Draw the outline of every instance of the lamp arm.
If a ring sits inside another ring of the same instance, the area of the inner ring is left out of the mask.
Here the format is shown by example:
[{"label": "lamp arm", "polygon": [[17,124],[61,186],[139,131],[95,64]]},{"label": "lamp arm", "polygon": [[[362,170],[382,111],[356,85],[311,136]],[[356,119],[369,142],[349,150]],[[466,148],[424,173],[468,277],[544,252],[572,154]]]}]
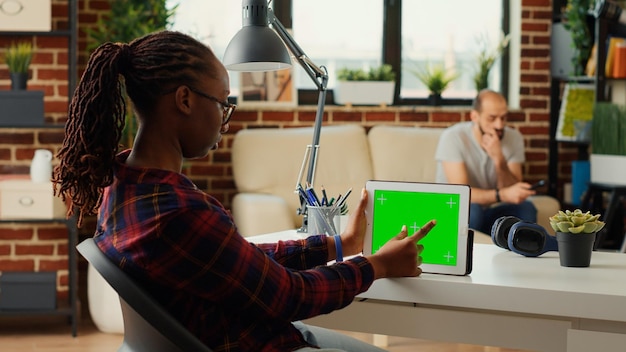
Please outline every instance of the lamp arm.
[{"label": "lamp arm", "polygon": [[328,78],[327,72],[325,68],[315,65],[299,46],[295,40],[289,33],[284,26],[278,19],[270,8],[268,10],[268,23],[272,26],[286,46],[306,72],[314,82],[318,88],[318,90],[326,90]]},{"label": "lamp arm", "polygon": [[[319,95],[313,131],[312,143],[307,149],[296,184],[296,192],[299,193],[298,189],[300,185],[303,169],[308,155],[308,167],[306,181],[309,186],[313,187],[317,163],[320,135],[322,125],[328,80],[328,74],[326,68],[315,65],[307,56],[282,24],[274,14],[272,10],[268,8],[268,22],[273,28],[307,74],[313,81],[317,87]],[[308,219],[306,207],[307,202],[300,193],[300,207],[297,212],[304,216],[302,228],[298,231],[307,232],[308,224]]]},{"label": "lamp arm", "polygon": [[323,67],[318,66],[313,63],[303,51],[292,36],[288,32],[284,26],[274,14],[272,10],[268,8],[268,22],[274,29],[305,71],[316,85],[319,93],[316,115],[314,126],[314,130],[309,159],[309,163],[306,181],[312,186],[314,179],[317,160],[317,154],[319,146],[320,131],[322,126],[323,114],[325,104],[328,79],[327,70]]}]

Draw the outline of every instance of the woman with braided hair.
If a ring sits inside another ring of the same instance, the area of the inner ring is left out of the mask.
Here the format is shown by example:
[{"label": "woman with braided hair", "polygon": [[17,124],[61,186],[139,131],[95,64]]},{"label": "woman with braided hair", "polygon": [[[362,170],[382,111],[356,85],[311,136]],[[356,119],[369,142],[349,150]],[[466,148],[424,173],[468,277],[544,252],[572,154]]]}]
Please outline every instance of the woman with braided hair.
[{"label": "woman with braided hair", "polygon": [[[161,31],[139,38],[128,44],[106,42],[93,52],[71,102],[63,145],[58,154],[60,160],[53,177],[56,192],[62,195],[79,214],[79,218],[97,213],[96,243],[108,257],[139,282],[178,320],[212,349],[222,351],[301,351],[314,350],[377,351],[381,350],[333,331],[308,326],[297,321],[345,307],[357,294],[367,290],[375,278],[419,275],[422,246],[416,243],[435,225],[432,221],[410,237],[405,226],[397,237],[372,256],[357,256],[344,262],[326,265],[336,258],[336,248],[342,248],[346,255],[359,254],[363,246],[367,194],[363,191],[361,201],[337,244],[333,237],[312,236],[304,240],[252,245],[239,234],[230,214],[215,198],[201,191],[181,172],[184,159],[203,157],[217,147],[236,107],[228,102],[229,78],[224,67],[207,46],[179,32]],[[119,152],[118,147],[125,121],[124,88],[132,104],[139,124],[132,149]]]}]

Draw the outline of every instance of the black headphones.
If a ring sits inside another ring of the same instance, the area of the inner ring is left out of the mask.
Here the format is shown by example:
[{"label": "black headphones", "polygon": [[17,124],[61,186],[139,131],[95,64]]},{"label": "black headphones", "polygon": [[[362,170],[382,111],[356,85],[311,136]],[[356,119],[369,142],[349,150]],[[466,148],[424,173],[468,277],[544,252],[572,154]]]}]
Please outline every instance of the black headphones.
[{"label": "black headphones", "polygon": [[538,224],[525,221],[513,216],[504,216],[497,219],[494,223],[491,229],[491,237],[493,242],[498,246],[528,257],[536,257],[546,252],[558,250],[558,244],[555,237],[548,234],[544,228]]}]

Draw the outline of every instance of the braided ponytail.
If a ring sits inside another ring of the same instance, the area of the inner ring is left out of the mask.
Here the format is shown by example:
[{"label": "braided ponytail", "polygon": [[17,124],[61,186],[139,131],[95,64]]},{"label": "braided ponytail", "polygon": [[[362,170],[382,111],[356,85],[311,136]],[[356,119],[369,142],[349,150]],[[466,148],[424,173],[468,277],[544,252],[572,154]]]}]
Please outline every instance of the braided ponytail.
[{"label": "braided ponytail", "polygon": [[120,76],[124,77],[126,91],[138,115],[146,117],[158,98],[167,90],[178,85],[195,85],[199,76],[215,74],[217,58],[207,46],[182,33],[161,30],[136,39],[129,44],[109,43],[102,44],[91,55],[84,73],[70,103],[63,144],[57,155],[60,160],[52,178],[56,194],[70,201],[68,215],[72,214],[76,206],[79,210],[79,225],[84,215],[96,214],[102,199],[102,190],[113,182],[114,163],[125,124],[126,105]]}]

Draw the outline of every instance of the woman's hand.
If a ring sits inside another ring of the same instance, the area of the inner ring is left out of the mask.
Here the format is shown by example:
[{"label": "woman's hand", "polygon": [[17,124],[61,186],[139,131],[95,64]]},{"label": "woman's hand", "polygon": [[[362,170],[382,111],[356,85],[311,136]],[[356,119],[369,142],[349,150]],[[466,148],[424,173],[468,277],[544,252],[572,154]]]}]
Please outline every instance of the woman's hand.
[{"label": "woman's hand", "polygon": [[361,198],[354,212],[351,213],[347,226],[341,235],[342,245],[343,252],[345,256],[354,255],[361,253],[363,249],[366,227],[366,221],[365,210],[367,205],[368,195],[366,190],[362,189],[361,194]]},{"label": "woman's hand", "polygon": [[416,232],[409,237],[405,224],[402,228],[400,233],[389,241],[374,254],[368,257],[374,268],[376,279],[386,277],[419,276],[422,271],[420,267],[422,260],[421,255],[424,246],[418,243],[421,239],[425,237],[428,233],[436,224],[436,220],[431,220],[422,227]]}]

